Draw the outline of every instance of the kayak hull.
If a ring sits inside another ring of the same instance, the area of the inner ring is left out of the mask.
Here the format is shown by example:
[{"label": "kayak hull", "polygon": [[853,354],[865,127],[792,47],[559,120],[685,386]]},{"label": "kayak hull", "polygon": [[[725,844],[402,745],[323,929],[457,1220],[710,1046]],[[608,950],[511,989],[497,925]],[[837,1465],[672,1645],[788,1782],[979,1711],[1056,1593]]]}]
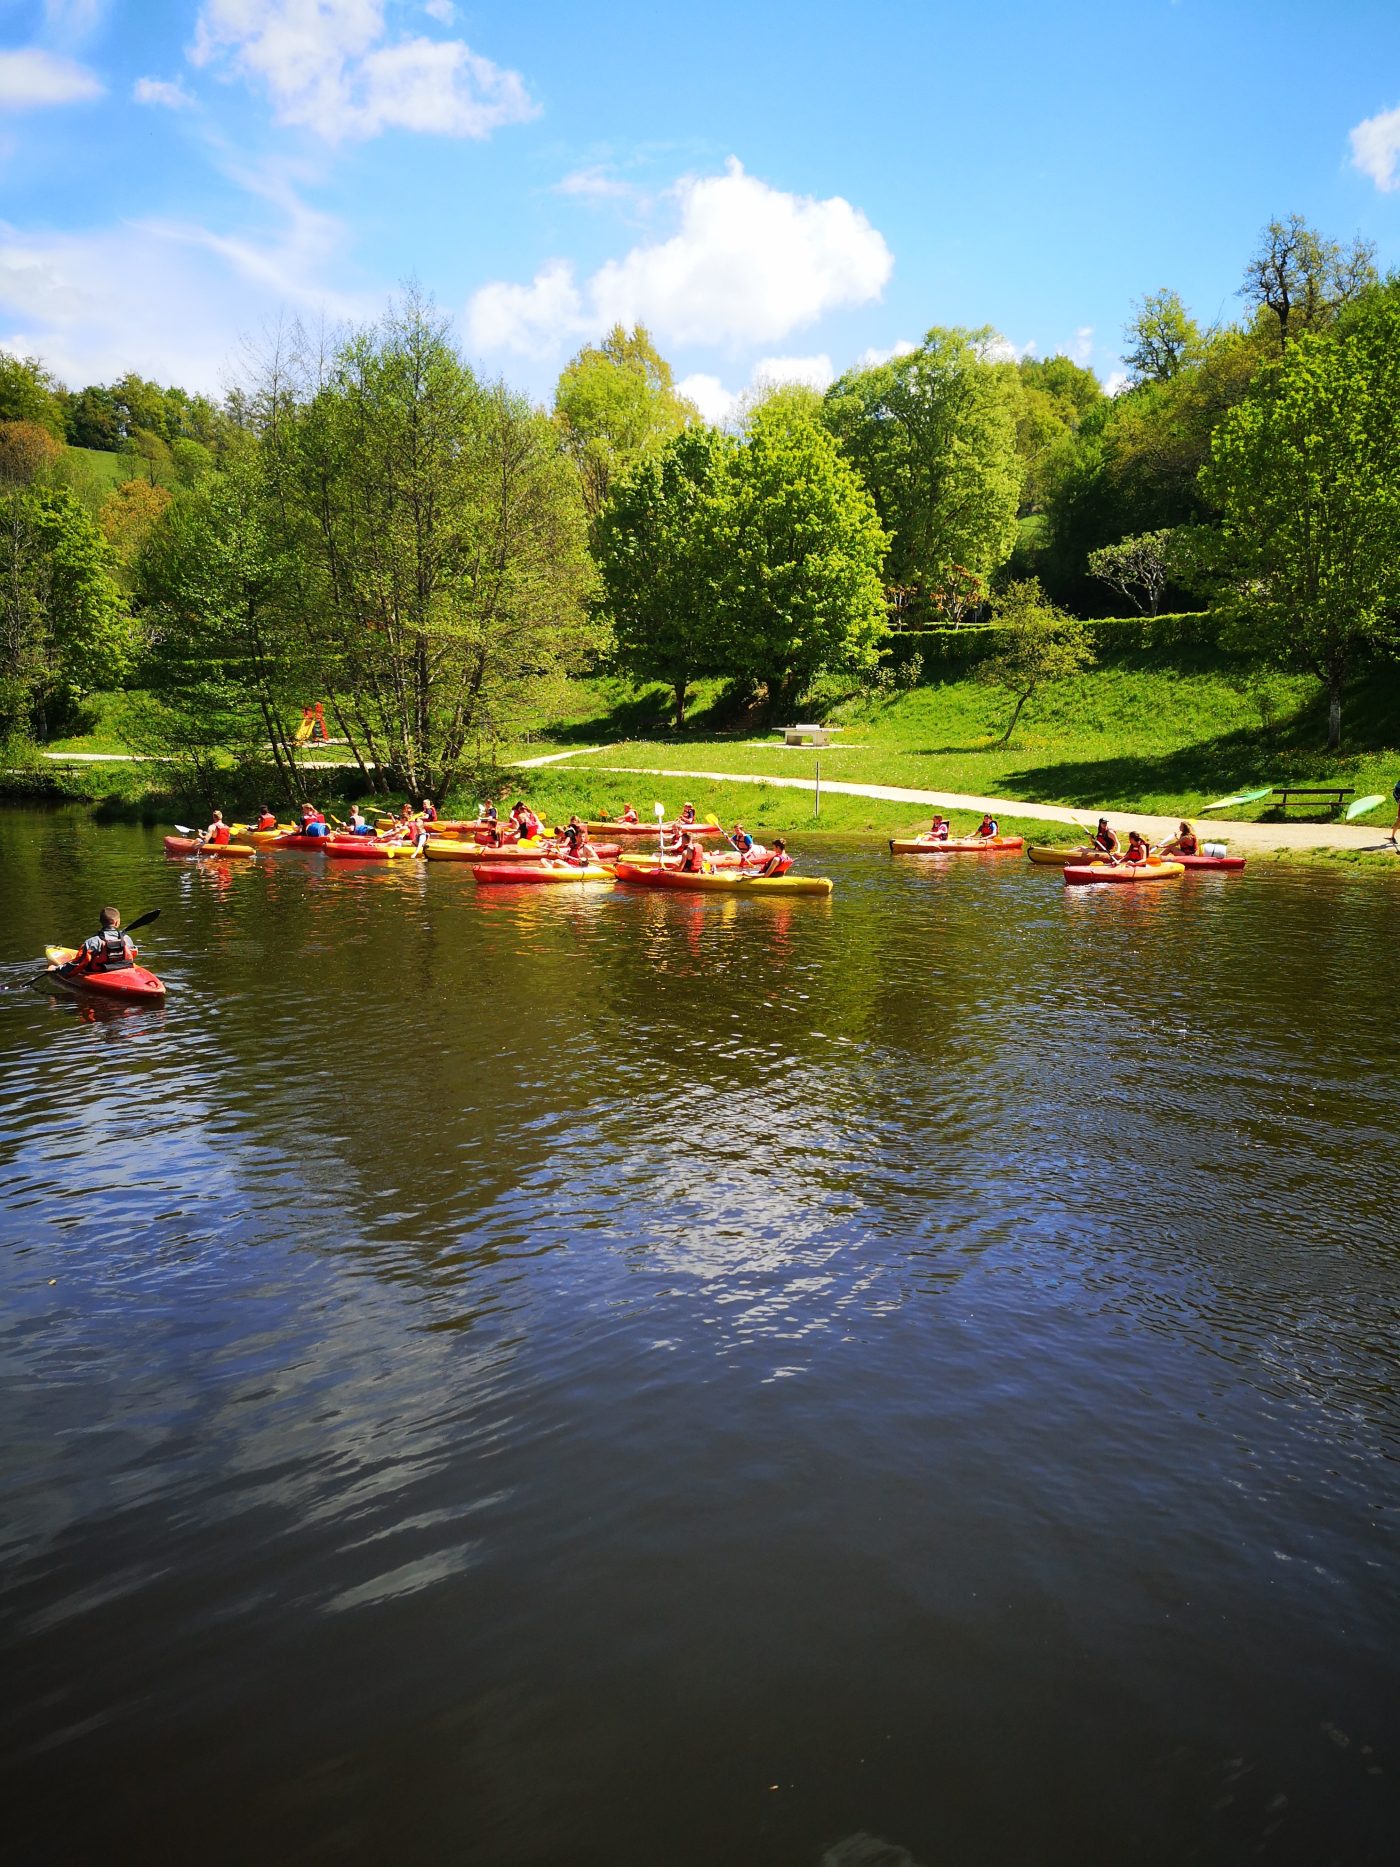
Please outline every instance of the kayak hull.
[{"label": "kayak hull", "polygon": [[331,840],[330,836],[308,836],[300,833],[284,834],[277,832],[251,832],[246,839],[258,849],[288,850],[324,852]]},{"label": "kayak hull", "polygon": [[928,838],[890,839],[889,847],[891,855],[939,855],[968,853],[987,854],[1005,854],[1020,851],[1025,844],[1021,836],[999,837],[993,838],[967,838],[940,840]]},{"label": "kayak hull", "polygon": [[[538,864],[543,859],[562,853],[561,844],[541,840],[502,847],[447,840],[440,842],[430,838],[426,850],[429,860],[501,864]],[[598,859],[605,862],[620,854],[620,846],[616,844],[594,845]]]},{"label": "kayak hull", "polygon": [[163,839],[165,852],[168,856],[175,857],[199,856],[205,858],[235,859],[255,857],[257,851],[250,843],[232,842],[225,844],[201,844],[197,838],[170,835]]},{"label": "kayak hull", "polygon": [[830,878],[788,875],[766,877],[726,872],[707,874],[683,873],[675,869],[619,864],[616,879],[629,885],[702,893],[827,896],[831,894],[834,885]]},{"label": "kayak hull", "polygon": [[368,837],[344,836],[320,839],[327,842],[326,854],[333,859],[361,861],[384,861],[415,858],[417,852],[411,843],[379,843]]},{"label": "kayak hull", "polygon": [[1064,869],[1065,885],[1105,884],[1122,885],[1157,882],[1180,878],[1185,872],[1181,863],[1174,861],[1162,861],[1140,864],[1068,864]]},{"label": "kayak hull", "polygon": [[1213,857],[1201,854],[1191,855],[1176,853],[1169,859],[1191,871],[1240,872],[1246,867],[1246,858],[1242,856]]},{"label": "kayak hull", "polygon": [[166,995],[164,984],[153,974],[138,965],[110,972],[72,973],[61,970],[76,957],[76,949],[49,946],[45,950],[50,968],[37,982],[43,989],[113,1003],[139,1004],[163,1001]]},{"label": "kayak hull", "polygon": [[1067,849],[1048,846],[1030,846],[1025,853],[1032,864],[1062,868],[1072,862],[1090,860],[1082,847]]},{"label": "kayak hull", "polygon": [[[658,825],[654,822],[632,824],[620,821],[590,820],[585,825],[590,835],[605,835],[612,838],[638,839],[658,836]],[[673,838],[687,829],[693,837],[705,840],[723,837],[724,832],[720,826],[700,823],[689,824],[670,822],[661,826],[667,836]]]},{"label": "kayak hull", "polygon": [[563,863],[551,867],[538,862],[533,864],[520,863],[512,864],[478,863],[472,866],[473,880],[480,884],[560,884],[564,885],[594,882],[612,882],[613,870],[595,863],[579,868]]}]

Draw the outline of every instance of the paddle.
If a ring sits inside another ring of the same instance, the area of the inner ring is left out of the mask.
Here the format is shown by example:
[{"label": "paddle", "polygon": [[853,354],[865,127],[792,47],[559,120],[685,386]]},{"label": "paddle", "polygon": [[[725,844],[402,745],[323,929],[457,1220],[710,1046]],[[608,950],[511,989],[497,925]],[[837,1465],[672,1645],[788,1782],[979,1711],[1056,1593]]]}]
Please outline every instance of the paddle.
[{"label": "paddle", "polygon": [[1232,807],[1256,802],[1270,795],[1272,787],[1265,786],[1223,798],[1212,803],[1201,806],[1198,815]]},{"label": "paddle", "polygon": [[[160,917],[163,910],[156,908],[145,913],[130,923],[124,931],[129,935],[134,931],[150,924]],[[20,981],[16,981],[0,986],[0,992],[31,986],[47,975],[48,967],[45,972]]]}]

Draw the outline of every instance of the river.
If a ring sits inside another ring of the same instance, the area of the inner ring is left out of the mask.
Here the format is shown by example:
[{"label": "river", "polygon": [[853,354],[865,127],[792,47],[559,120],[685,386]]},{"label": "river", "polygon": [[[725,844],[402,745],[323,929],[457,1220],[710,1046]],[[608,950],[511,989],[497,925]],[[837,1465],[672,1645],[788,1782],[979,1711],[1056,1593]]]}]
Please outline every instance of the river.
[{"label": "river", "polygon": [[3,971],[90,930],[102,902],[163,914],[137,941],[170,990],[164,1009],[100,1016],[23,989],[0,997],[0,1679],[0,1752],[10,1858],[27,1862],[446,1862],[498,1867],[999,1867],[1003,1863],[1391,1863],[1400,1826],[1400,1444],[1396,960],[1400,889],[1388,874],[1267,868],[1140,889],[1078,891],[1018,860],[892,861],[875,842],[824,842],[802,864],[837,881],[829,902],[482,889],[460,865],[353,867],[290,856],[222,866],[166,862],[157,834],[14,809],[0,814]]}]

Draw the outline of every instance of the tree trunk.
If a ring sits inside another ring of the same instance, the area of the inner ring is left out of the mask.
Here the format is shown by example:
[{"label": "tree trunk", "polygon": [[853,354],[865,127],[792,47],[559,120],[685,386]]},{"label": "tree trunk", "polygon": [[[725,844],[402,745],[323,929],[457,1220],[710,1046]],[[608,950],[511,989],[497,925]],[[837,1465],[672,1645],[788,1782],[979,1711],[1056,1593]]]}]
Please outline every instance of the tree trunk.
[{"label": "tree trunk", "polygon": [[1334,665],[1328,672],[1328,724],[1327,751],[1338,751],[1341,743],[1341,710],[1344,670]]},{"label": "tree trunk", "polygon": [[1007,746],[1024,707],[1031,695],[1029,691],[1018,696],[1013,714],[1002,739],[998,742],[999,746]]},{"label": "tree trunk", "polygon": [[685,714],[688,689],[688,679],[680,678],[673,683],[673,689],[675,708],[675,725],[677,731],[683,730],[685,723]]}]

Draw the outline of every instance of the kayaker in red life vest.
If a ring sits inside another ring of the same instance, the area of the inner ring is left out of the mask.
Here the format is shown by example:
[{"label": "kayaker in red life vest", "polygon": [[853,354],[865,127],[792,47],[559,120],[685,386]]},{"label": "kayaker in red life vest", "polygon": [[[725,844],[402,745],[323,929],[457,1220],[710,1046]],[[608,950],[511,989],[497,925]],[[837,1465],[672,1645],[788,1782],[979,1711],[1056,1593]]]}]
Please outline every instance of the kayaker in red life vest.
[{"label": "kayaker in red life vest", "polygon": [[746,860],[754,847],[754,839],[741,823],[736,820],[732,832],[727,839],[731,846],[741,856],[741,861]]},{"label": "kayaker in red life vest", "polygon": [[299,828],[300,834],[315,837],[329,835],[329,826],[323,814],[314,805],[307,803],[302,806],[301,820]]},{"label": "kayaker in red life vest", "polygon": [[684,803],[678,820],[681,825],[693,825],[696,821],[696,813],[694,803]]},{"label": "kayaker in red life vest", "polygon": [[694,874],[703,873],[703,852],[698,842],[687,832],[683,831],[680,838],[680,858],[678,869],[680,873]]},{"label": "kayaker in red life vest", "polygon": [[263,807],[253,828],[258,831],[275,831],[278,826],[278,820],[274,813],[267,808]]},{"label": "kayaker in red life vest", "polygon": [[634,807],[629,803],[625,803],[622,809],[620,821],[629,824],[635,824],[639,822],[639,817]]},{"label": "kayaker in red life vest", "polygon": [[510,813],[511,819],[517,829],[519,840],[524,841],[538,837],[542,828],[540,818],[521,800],[517,800]]},{"label": "kayaker in red life vest", "polygon": [[596,857],[596,850],[589,840],[587,828],[576,814],[572,814],[563,832],[563,839],[566,844],[566,859],[583,866]]},{"label": "kayaker in red life vest", "polygon": [[1135,830],[1130,830],[1126,853],[1120,858],[1115,858],[1115,867],[1120,860],[1132,864],[1144,864],[1148,862],[1151,854],[1150,846],[1141,833]]},{"label": "kayaker in red life vest", "polygon": [[928,834],[936,840],[947,840],[950,835],[951,827],[949,821],[941,813],[937,813],[933,818]]},{"label": "kayaker in red life vest", "polygon": [[1193,855],[1199,854],[1199,840],[1191,824],[1184,820],[1180,822],[1177,834],[1162,845],[1159,854],[1165,858],[1176,854]]},{"label": "kayaker in red life vest", "polygon": [[71,965],[72,970],[80,972],[109,972],[130,968],[136,960],[137,950],[129,937],[120,932],[121,914],[115,906],[104,906],[100,911],[100,931],[84,941]]},{"label": "kayaker in red life vest", "polygon": [[435,823],[438,819],[439,813],[430,799],[423,798],[419,815],[424,823]]},{"label": "kayaker in red life vest", "polygon": [[785,840],[781,838],[775,838],[770,853],[756,873],[760,876],[780,876],[786,874],[793,864],[793,858],[788,855]]},{"label": "kayaker in red life vest", "polygon": [[1115,857],[1121,853],[1120,840],[1109,825],[1106,818],[1100,816],[1091,847],[1099,853]]},{"label": "kayaker in red life vest", "polygon": [[211,823],[199,835],[199,840],[203,845],[224,846],[231,842],[231,833],[223,818],[220,810],[214,809]]},{"label": "kayaker in red life vest", "polygon": [[973,832],[973,836],[982,839],[996,839],[1000,834],[998,821],[989,814],[984,814],[980,823]]}]

